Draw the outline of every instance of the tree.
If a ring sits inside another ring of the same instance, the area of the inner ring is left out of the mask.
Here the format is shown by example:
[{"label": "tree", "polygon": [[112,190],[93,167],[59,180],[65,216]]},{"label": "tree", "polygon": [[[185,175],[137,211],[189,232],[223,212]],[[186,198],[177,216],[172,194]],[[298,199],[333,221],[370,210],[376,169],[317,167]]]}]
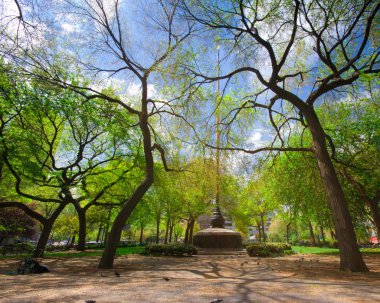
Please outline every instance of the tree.
[{"label": "tree", "polygon": [[[379,116],[379,94],[370,90],[367,97],[363,97],[359,92],[359,97],[355,94],[336,104],[321,107],[321,117],[325,126],[327,133],[335,145],[334,158],[336,168],[344,183],[347,192],[351,186],[356,192],[358,197],[361,201],[361,205],[365,206],[369,211],[370,215],[370,219],[380,235],[380,212],[379,208],[380,196],[380,191],[378,187],[380,176],[378,167],[380,162],[378,150],[379,135],[378,131],[380,123]],[[351,193],[350,200],[356,199]]]},{"label": "tree", "polygon": [[326,194],[322,185],[321,179],[317,169],[315,158],[308,154],[295,153],[293,152],[280,155],[271,161],[274,161],[266,166],[264,171],[265,180],[262,184],[262,190],[267,193],[267,199],[271,200],[277,207],[277,216],[285,222],[287,226],[287,241],[289,241],[290,229],[297,226],[305,226],[309,230],[311,243],[316,246],[315,234],[313,226],[317,225],[321,231],[326,227],[330,227],[331,223],[331,212],[326,199]]},{"label": "tree", "polygon": [[[132,147],[135,141],[131,133],[122,132],[117,127],[120,121],[128,122],[128,118],[116,113],[113,105],[96,103],[82,103],[78,94],[49,86],[43,86],[33,83],[27,84],[19,84],[12,87],[2,85],[3,99],[3,105],[9,105],[6,110],[11,111],[7,115],[12,116],[12,120],[2,120],[1,134],[4,163],[15,181],[15,190],[18,195],[27,201],[31,200],[59,205],[46,214],[46,218],[31,209],[27,212],[42,223],[43,229],[34,256],[42,256],[55,220],[68,204],[73,204],[78,213],[79,219],[79,249],[84,250],[86,227],[86,220],[85,213],[90,207],[99,203],[99,199],[129,171],[133,168],[134,163],[129,164],[125,161],[130,158],[137,159],[135,152]],[[17,207],[26,211],[28,206],[19,202],[1,202],[0,207]],[[104,177],[103,183],[98,182]],[[96,111],[102,110],[100,114]]]},{"label": "tree", "polygon": [[[184,1],[184,7],[189,17],[196,21],[207,29],[211,29],[218,33],[220,40],[228,50],[238,61],[238,67],[230,66],[230,71],[220,76],[209,76],[195,64],[186,66],[186,72],[195,76],[196,80],[192,85],[197,86],[201,83],[208,83],[212,81],[226,80],[226,86],[235,78],[243,74],[253,75],[258,88],[242,96],[242,105],[231,108],[231,115],[225,118],[226,124],[231,125],[239,114],[249,109],[266,109],[275,132],[272,146],[253,149],[242,147],[225,147],[224,150],[238,150],[253,154],[263,151],[295,151],[312,152],[316,159],[323,184],[332,210],[335,228],[340,250],[340,269],[350,271],[368,271],[359,250],[353,225],[346,199],[328,150],[325,131],[315,110],[315,105],[327,94],[345,86],[351,85],[359,80],[360,75],[378,73],[379,57],[379,50],[375,36],[380,5],[377,1],[270,1],[210,1]],[[290,120],[304,125],[312,136],[312,147],[289,146],[284,133],[285,129],[291,130]],[[259,64],[256,59],[269,58],[264,66]],[[298,91],[296,87],[303,87],[302,91]],[[305,56],[299,56],[301,50]]]},{"label": "tree", "polygon": [[[158,28],[158,35],[151,36],[151,41],[157,40],[156,47],[153,51],[153,58],[143,57],[139,43],[144,41],[136,41],[134,45],[129,43],[137,36],[128,35],[122,15],[124,10],[130,8],[118,1],[113,1],[112,6],[107,5],[106,1],[91,2],[85,1],[77,5],[69,5],[69,9],[90,23],[94,25],[95,32],[90,35],[99,38],[98,50],[104,50],[103,55],[111,56],[117,61],[116,65],[109,60],[106,68],[102,62],[88,62],[87,66],[96,71],[114,75],[123,73],[124,77],[133,78],[141,89],[138,98],[132,103],[119,97],[113,96],[82,85],[76,85],[55,77],[53,69],[42,75],[43,79],[82,93],[89,100],[99,98],[105,101],[117,104],[136,118],[136,125],[141,133],[145,166],[145,176],[129,197],[125,200],[113,223],[102,257],[99,264],[99,268],[112,268],[117,246],[125,223],[133,210],[153,183],[154,162],[153,153],[155,149],[161,154],[165,168],[167,168],[163,149],[156,140],[152,143],[152,117],[161,113],[171,113],[172,109],[169,101],[155,100],[148,95],[148,84],[154,73],[160,72],[164,62],[170,59],[171,55],[183,42],[189,35],[191,31],[191,24],[185,23],[185,30],[178,28],[178,21],[176,17],[178,5],[178,1],[172,1],[168,4],[164,1],[159,1],[155,15],[150,16],[154,24],[149,29],[151,35],[152,28]],[[87,32],[83,37],[89,36]]]}]

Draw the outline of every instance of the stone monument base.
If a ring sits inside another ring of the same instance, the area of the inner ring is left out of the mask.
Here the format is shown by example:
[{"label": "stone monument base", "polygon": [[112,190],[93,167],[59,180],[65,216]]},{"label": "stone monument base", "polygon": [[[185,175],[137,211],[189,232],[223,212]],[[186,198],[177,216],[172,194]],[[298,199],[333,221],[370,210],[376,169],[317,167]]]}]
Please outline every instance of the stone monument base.
[{"label": "stone monument base", "polygon": [[234,251],[240,251],[242,246],[242,238],[240,233],[224,228],[213,227],[206,229],[200,231],[194,236],[193,243],[196,246],[201,249],[212,249]]}]

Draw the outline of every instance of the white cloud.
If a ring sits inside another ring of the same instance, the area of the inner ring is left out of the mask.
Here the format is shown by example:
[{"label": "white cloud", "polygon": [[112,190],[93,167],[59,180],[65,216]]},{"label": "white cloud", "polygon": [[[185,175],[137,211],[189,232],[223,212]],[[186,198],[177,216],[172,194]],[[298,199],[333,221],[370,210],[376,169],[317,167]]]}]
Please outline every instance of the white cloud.
[{"label": "white cloud", "polygon": [[141,86],[139,84],[135,83],[132,83],[128,86],[127,91],[127,95],[130,96],[136,96],[140,94],[141,94]]},{"label": "white cloud", "polygon": [[[134,82],[133,82],[128,85],[126,92],[127,96],[136,97],[140,96],[142,88],[141,85]],[[157,98],[158,93],[154,84],[148,84],[148,98]]]},{"label": "white cloud", "polygon": [[253,130],[249,136],[245,143],[251,147],[253,146],[257,148],[258,147],[262,147],[267,145],[271,142],[270,139],[272,137],[271,132],[271,128],[268,126],[263,125],[262,127],[258,127]]},{"label": "white cloud", "polygon": [[263,136],[261,132],[255,132],[247,139],[246,143],[249,144],[257,144],[259,141],[260,143]]},{"label": "white cloud", "polygon": [[61,26],[64,31],[68,33],[79,32],[80,30],[80,28],[78,24],[69,23],[65,22],[66,23],[62,23]]},{"label": "white cloud", "polygon": [[50,31],[46,24],[41,20],[37,20],[32,13],[32,8],[25,3],[22,6],[22,13],[24,22],[18,18],[20,14],[16,4],[13,0],[4,0],[0,2],[0,21],[1,43],[0,48],[7,49],[11,49],[14,53],[15,51],[14,47],[17,42],[18,50],[23,49],[22,51],[36,47],[42,48],[46,42],[45,35],[50,32]]},{"label": "white cloud", "polygon": [[11,16],[15,17],[19,15],[19,13],[16,5],[14,1],[12,0],[3,0],[1,4],[0,5],[0,10],[1,16]]}]

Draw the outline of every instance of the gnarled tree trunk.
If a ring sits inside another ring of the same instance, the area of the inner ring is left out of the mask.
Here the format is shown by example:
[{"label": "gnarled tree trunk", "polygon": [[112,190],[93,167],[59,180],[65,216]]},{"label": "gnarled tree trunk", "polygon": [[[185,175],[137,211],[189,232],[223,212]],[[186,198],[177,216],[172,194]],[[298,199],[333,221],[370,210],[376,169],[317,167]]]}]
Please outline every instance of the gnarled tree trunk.
[{"label": "gnarled tree trunk", "polygon": [[113,267],[114,260],[118,244],[120,240],[121,234],[126,221],[136,206],[141,200],[143,196],[148,190],[153,183],[154,179],[153,173],[154,167],[154,163],[151,138],[148,121],[147,83],[145,77],[142,82],[142,110],[139,117],[140,124],[140,128],[142,132],[145,161],[145,177],[144,179],[135,190],[127,201],[126,201],[116,217],[109,234],[103,254],[98,267],[105,269],[109,269]]},{"label": "gnarled tree trunk", "polygon": [[106,245],[102,257],[98,266],[99,268],[108,269],[113,267],[114,258],[116,253],[117,247],[119,243],[122,231],[126,221],[132,212],[135,207],[149,188],[153,181],[153,179],[145,179],[137,188],[133,194],[130,198],[124,205],[116,217],[111,229],[108,235]]},{"label": "gnarled tree trunk", "polygon": [[54,211],[50,218],[43,222],[43,227],[39,240],[38,240],[36,248],[33,253],[32,256],[36,258],[39,257],[43,257],[49,238],[53,225],[57,218],[61,213],[65,207],[66,207],[67,203],[60,203],[58,207]]}]

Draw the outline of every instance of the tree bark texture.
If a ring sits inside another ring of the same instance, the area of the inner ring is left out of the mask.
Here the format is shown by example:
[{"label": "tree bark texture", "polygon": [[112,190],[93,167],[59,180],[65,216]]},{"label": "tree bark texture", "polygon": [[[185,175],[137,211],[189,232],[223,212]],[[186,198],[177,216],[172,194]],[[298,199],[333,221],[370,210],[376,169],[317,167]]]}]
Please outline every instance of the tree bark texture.
[{"label": "tree bark texture", "polygon": [[314,111],[310,112],[304,113],[312,135],[314,153],[317,161],[319,172],[327,194],[328,200],[332,210],[334,224],[340,252],[340,269],[343,270],[353,272],[368,271],[361,254],[360,253],[354,228],[344,193],[337,177],[337,175],[326,146],[325,135],[322,127]]}]

